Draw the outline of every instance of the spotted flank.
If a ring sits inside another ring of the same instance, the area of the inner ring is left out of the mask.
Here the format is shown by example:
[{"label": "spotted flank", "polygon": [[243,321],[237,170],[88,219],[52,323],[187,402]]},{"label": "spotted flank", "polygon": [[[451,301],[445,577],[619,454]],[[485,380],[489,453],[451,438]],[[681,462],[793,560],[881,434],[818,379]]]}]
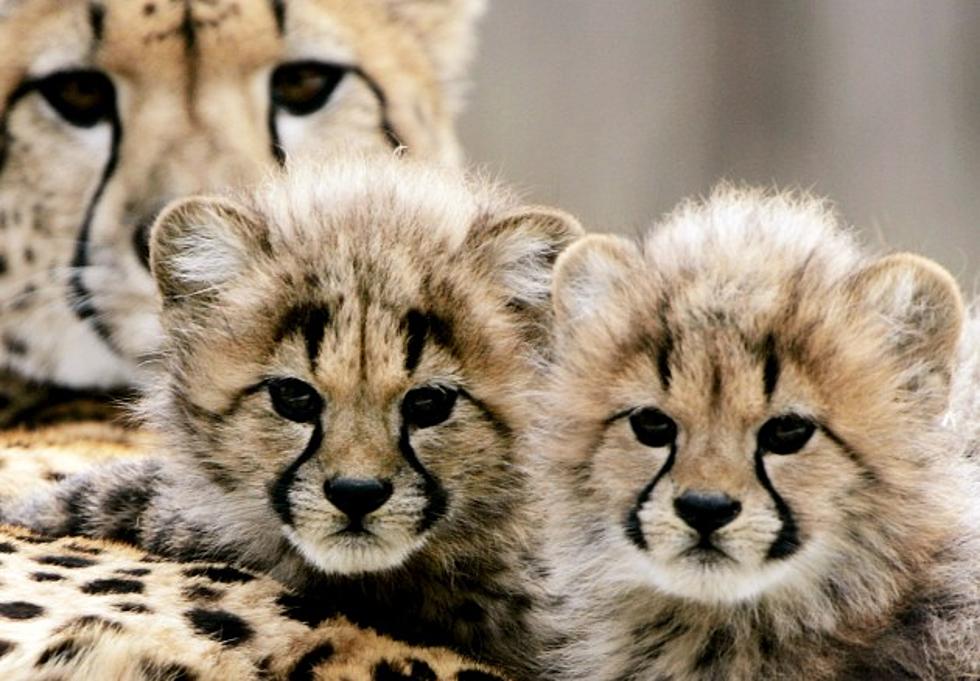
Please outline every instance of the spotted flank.
[{"label": "spotted flank", "polygon": [[120,544],[76,538],[52,539],[10,527],[0,528],[0,678],[15,681],[55,678],[70,681],[113,679],[117,681],[208,681],[286,679],[377,681],[388,679],[424,679],[436,681],[504,681],[504,676],[444,649],[404,645],[356,626],[338,616],[312,626],[297,618],[283,604],[294,596],[271,579],[218,564],[167,562]]},{"label": "spotted flank", "polygon": [[755,679],[965,679],[980,676],[976,633],[980,627],[980,544],[975,465],[970,465],[963,436],[945,425],[965,312],[952,276],[928,260],[903,253],[876,258],[865,253],[821,202],[808,197],[722,187],[704,201],[684,204],[638,244],[617,237],[587,236],[559,257],[555,273],[556,359],[543,400],[546,416],[539,445],[552,489],[540,512],[548,517],[553,591],[560,595],[549,609],[556,649],[550,665],[559,681]]}]

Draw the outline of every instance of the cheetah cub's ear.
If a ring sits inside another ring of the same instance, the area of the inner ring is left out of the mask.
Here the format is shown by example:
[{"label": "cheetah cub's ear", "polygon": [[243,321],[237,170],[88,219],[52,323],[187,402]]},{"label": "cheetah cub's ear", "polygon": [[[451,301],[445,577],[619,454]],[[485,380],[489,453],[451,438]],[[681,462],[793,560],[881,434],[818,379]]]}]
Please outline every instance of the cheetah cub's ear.
[{"label": "cheetah cub's ear", "polygon": [[158,218],[151,232],[150,258],[151,270],[162,297],[164,308],[180,305],[192,297],[198,302],[211,299],[221,286],[243,272],[249,259],[249,255],[261,247],[265,233],[260,221],[246,209],[227,199],[207,197],[192,197],[174,203],[167,207]]},{"label": "cheetah cub's ear", "polygon": [[462,249],[471,252],[492,280],[501,287],[511,307],[533,324],[547,324],[551,310],[550,295],[553,268],[557,257],[585,233],[576,218],[560,210],[538,206],[528,206],[515,209],[494,217],[490,224],[470,230]]},{"label": "cheetah cub's ear", "polygon": [[931,404],[937,413],[945,408],[958,342],[964,322],[965,308],[957,283],[945,269],[924,257],[901,253],[881,258],[856,274],[848,284],[849,293],[859,308],[871,312],[884,327],[883,341],[902,371],[905,388],[919,400]]},{"label": "cheetah cub's ear", "polygon": [[553,293],[556,321],[559,331],[570,329],[578,322],[604,317],[603,311],[610,308],[610,301],[615,292],[628,286],[643,264],[637,246],[625,239],[610,235],[590,235],[574,245],[561,255],[555,266]]}]

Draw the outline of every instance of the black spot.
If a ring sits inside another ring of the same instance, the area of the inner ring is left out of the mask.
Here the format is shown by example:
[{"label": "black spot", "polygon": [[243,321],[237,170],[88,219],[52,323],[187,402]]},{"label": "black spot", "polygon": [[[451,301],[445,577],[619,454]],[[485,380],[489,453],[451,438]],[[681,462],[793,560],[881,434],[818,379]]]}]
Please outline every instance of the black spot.
[{"label": "black spot", "polygon": [[502,677],[479,670],[461,670],[457,675],[457,681],[505,681]]},{"label": "black spot", "polygon": [[115,570],[114,573],[135,576],[144,576],[150,573],[152,571],[147,568],[121,568]]},{"label": "black spot", "polygon": [[12,544],[8,542],[0,542],[0,553],[4,553],[8,554],[12,553],[16,553],[16,547]]},{"label": "black spot", "polygon": [[0,603],[0,616],[10,619],[21,620],[32,619],[44,613],[44,609],[41,606],[23,601],[14,601],[8,602]]},{"label": "black spot", "polygon": [[227,583],[246,583],[254,580],[255,576],[232,567],[222,566],[201,566],[184,569],[183,574],[187,577],[204,577],[214,582]]},{"label": "black spot", "polygon": [[199,633],[228,646],[236,646],[250,639],[253,634],[252,630],[248,624],[238,616],[223,610],[209,610],[196,608],[188,611],[185,615],[194,629]]},{"label": "black spot", "polygon": [[210,601],[215,600],[221,596],[222,592],[205,585],[191,585],[184,588],[182,592],[183,596],[189,600],[206,600]]},{"label": "black spot", "polygon": [[374,667],[372,677],[373,681],[436,681],[437,676],[432,668],[426,663],[421,660],[413,659],[409,661],[410,665],[408,673],[404,673],[394,668],[391,663],[384,661],[380,662]]},{"label": "black spot", "polygon": [[81,651],[76,641],[72,639],[68,639],[52,646],[43,651],[37,660],[36,667],[41,667],[49,662],[54,661],[61,664],[67,663],[76,657]]},{"label": "black spot", "polygon": [[44,474],[44,478],[45,480],[56,483],[63,481],[67,476],[67,474],[60,472],[54,471],[50,471]]},{"label": "black spot", "polygon": [[312,628],[316,627],[332,614],[328,609],[321,608],[319,603],[315,599],[286,592],[277,597],[276,603],[282,608],[283,614],[291,619],[301,622]]},{"label": "black spot", "polygon": [[22,541],[33,544],[44,544],[53,542],[56,538],[40,535],[30,535],[18,538]]},{"label": "black spot", "polygon": [[290,672],[288,676],[288,681],[312,681],[314,678],[313,674],[317,666],[329,660],[334,654],[334,646],[329,642],[323,642],[308,652],[298,661],[296,665]]},{"label": "black spot", "polygon": [[0,275],[6,274],[8,267],[7,259],[5,254],[0,253]]},{"label": "black spot", "polygon": [[38,582],[55,581],[61,581],[67,578],[59,574],[47,572],[35,572],[31,574],[31,579]]},{"label": "black spot", "polygon": [[90,581],[81,587],[81,591],[88,594],[118,594],[143,593],[144,589],[144,583],[137,580],[113,578],[107,578]]},{"label": "black spot", "polygon": [[102,549],[83,545],[75,543],[69,543],[64,545],[67,549],[91,555],[98,555],[102,553]]},{"label": "black spot", "polygon": [[31,264],[35,261],[35,255],[33,249],[29,247],[26,247],[23,253],[23,256],[26,263]]},{"label": "black spot", "polygon": [[159,664],[150,660],[145,659],[140,661],[140,669],[143,678],[147,681],[197,681],[198,676],[187,667],[183,665],[175,663],[165,664]]},{"label": "black spot", "polygon": [[154,15],[157,9],[155,3],[146,3],[143,8],[143,12],[144,16],[149,16]]},{"label": "black spot", "polygon": [[11,642],[4,640],[0,640],[0,657],[4,656],[8,653],[15,648],[15,644]]},{"label": "black spot", "polygon": [[132,602],[123,602],[114,604],[113,607],[122,612],[141,614],[145,614],[152,613],[152,610],[143,604]]}]

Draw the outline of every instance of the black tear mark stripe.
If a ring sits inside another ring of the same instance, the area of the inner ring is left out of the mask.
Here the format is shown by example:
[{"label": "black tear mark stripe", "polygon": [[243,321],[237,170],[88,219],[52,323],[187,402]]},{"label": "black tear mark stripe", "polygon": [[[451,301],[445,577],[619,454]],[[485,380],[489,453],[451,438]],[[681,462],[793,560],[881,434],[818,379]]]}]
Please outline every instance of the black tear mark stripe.
[{"label": "black tear mark stripe", "polygon": [[643,489],[638,496],[635,504],[628,514],[624,524],[627,537],[641,550],[646,550],[648,546],[642,531],[642,526],[639,517],[639,511],[645,505],[652,495],[654,489],[659,482],[671,469],[674,464],[677,450],[676,444],[672,444],[667,459],[664,464],[655,476]]},{"label": "black tear mark stripe", "polygon": [[272,506],[285,525],[292,525],[294,520],[289,499],[289,492],[295,480],[299,468],[311,458],[319,449],[322,443],[323,433],[321,422],[317,421],[314,426],[313,431],[305,449],[279,476],[270,488],[270,498]]},{"label": "black tear mark stripe", "polygon": [[315,371],[326,327],[331,322],[331,312],[327,307],[316,305],[301,305],[290,308],[283,316],[274,334],[274,338],[277,343],[281,342],[284,338],[294,333],[301,333],[305,341],[306,351],[313,371]]},{"label": "black tear mark stripe", "polygon": [[91,300],[91,294],[83,280],[82,273],[87,264],[88,246],[91,235],[92,224],[96,210],[108,184],[117,169],[119,160],[119,150],[122,138],[122,127],[114,104],[109,121],[111,128],[111,140],[109,156],[92,198],[86,209],[83,221],[78,235],[71,265],[73,270],[68,283],[69,290],[68,299],[69,305],[79,319],[89,322],[98,336],[113,353],[118,355],[122,354],[111,338],[111,330],[104,320],[99,318],[96,309]]},{"label": "black tear mark stripe", "polygon": [[778,493],[770,480],[766,471],[763,459],[764,453],[760,447],[755,454],[755,470],[757,478],[769,494],[775,506],[781,522],[781,526],[776,538],[768,550],[767,558],[771,560],[780,559],[793,555],[800,547],[800,540],[797,526],[794,515],[786,502]]},{"label": "black tear mark stripe", "polygon": [[436,477],[420,462],[411,444],[408,425],[403,421],[399,438],[399,448],[400,452],[409,465],[423,480],[426,503],[422,513],[422,517],[417,528],[418,533],[424,532],[433,526],[446,512],[449,498],[447,492]]}]

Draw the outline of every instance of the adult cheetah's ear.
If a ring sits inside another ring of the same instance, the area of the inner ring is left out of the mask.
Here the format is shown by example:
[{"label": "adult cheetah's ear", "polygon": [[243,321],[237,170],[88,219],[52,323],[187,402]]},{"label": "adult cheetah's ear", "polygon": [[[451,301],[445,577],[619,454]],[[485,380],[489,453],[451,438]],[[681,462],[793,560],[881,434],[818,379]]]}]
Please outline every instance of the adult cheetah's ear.
[{"label": "adult cheetah's ear", "polygon": [[575,244],[560,256],[555,266],[553,293],[557,327],[594,317],[606,308],[610,294],[618,287],[628,284],[631,275],[640,265],[640,257],[637,247],[626,239],[610,235],[590,235]]},{"label": "adult cheetah's ear", "polygon": [[539,206],[526,206],[495,216],[490,223],[470,230],[462,249],[472,253],[488,276],[498,284],[509,298],[511,308],[527,318],[528,322],[535,325],[547,324],[550,314],[550,287],[555,260],[561,253],[584,234],[584,230],[576,218],[560,210]]},{"label": "adult cheetah's ear", "polygon": [[261,240],[261,224],[243,207],[227,199],[207,197],[192,197],[173,203],[167,207],[157,219],[151,231],[150,257],[151,269],[165,306],[179,304],[185,301],[198,302],[209,298],[209,292],[215,292],[225,283],[244,271],[250,252],[254,252]]},{"label": "adult cheetah's ear", "polygon": [[940,408],[944,405],[949,388],[958,343],[964,322],[965,312],[962,297],[957,283],[947,271],[932,261],[916,255],[902,253],[881,258],[857,274],[848,284],[848,289],[857,302],[884,323],[886,343],[904,371],[905,385],[912,391],[925,396],[942,396]]},{"label": "adult cheetah's ear", "polygon": [[389,16],[419,38],[420,42],[431,57],[442,86],[447,91],[454,106],[460,103],[462,93],[460,85],[468,69],[474,50],[476,39],[476,23],[485,11],[486,0],[381,0]]}]

